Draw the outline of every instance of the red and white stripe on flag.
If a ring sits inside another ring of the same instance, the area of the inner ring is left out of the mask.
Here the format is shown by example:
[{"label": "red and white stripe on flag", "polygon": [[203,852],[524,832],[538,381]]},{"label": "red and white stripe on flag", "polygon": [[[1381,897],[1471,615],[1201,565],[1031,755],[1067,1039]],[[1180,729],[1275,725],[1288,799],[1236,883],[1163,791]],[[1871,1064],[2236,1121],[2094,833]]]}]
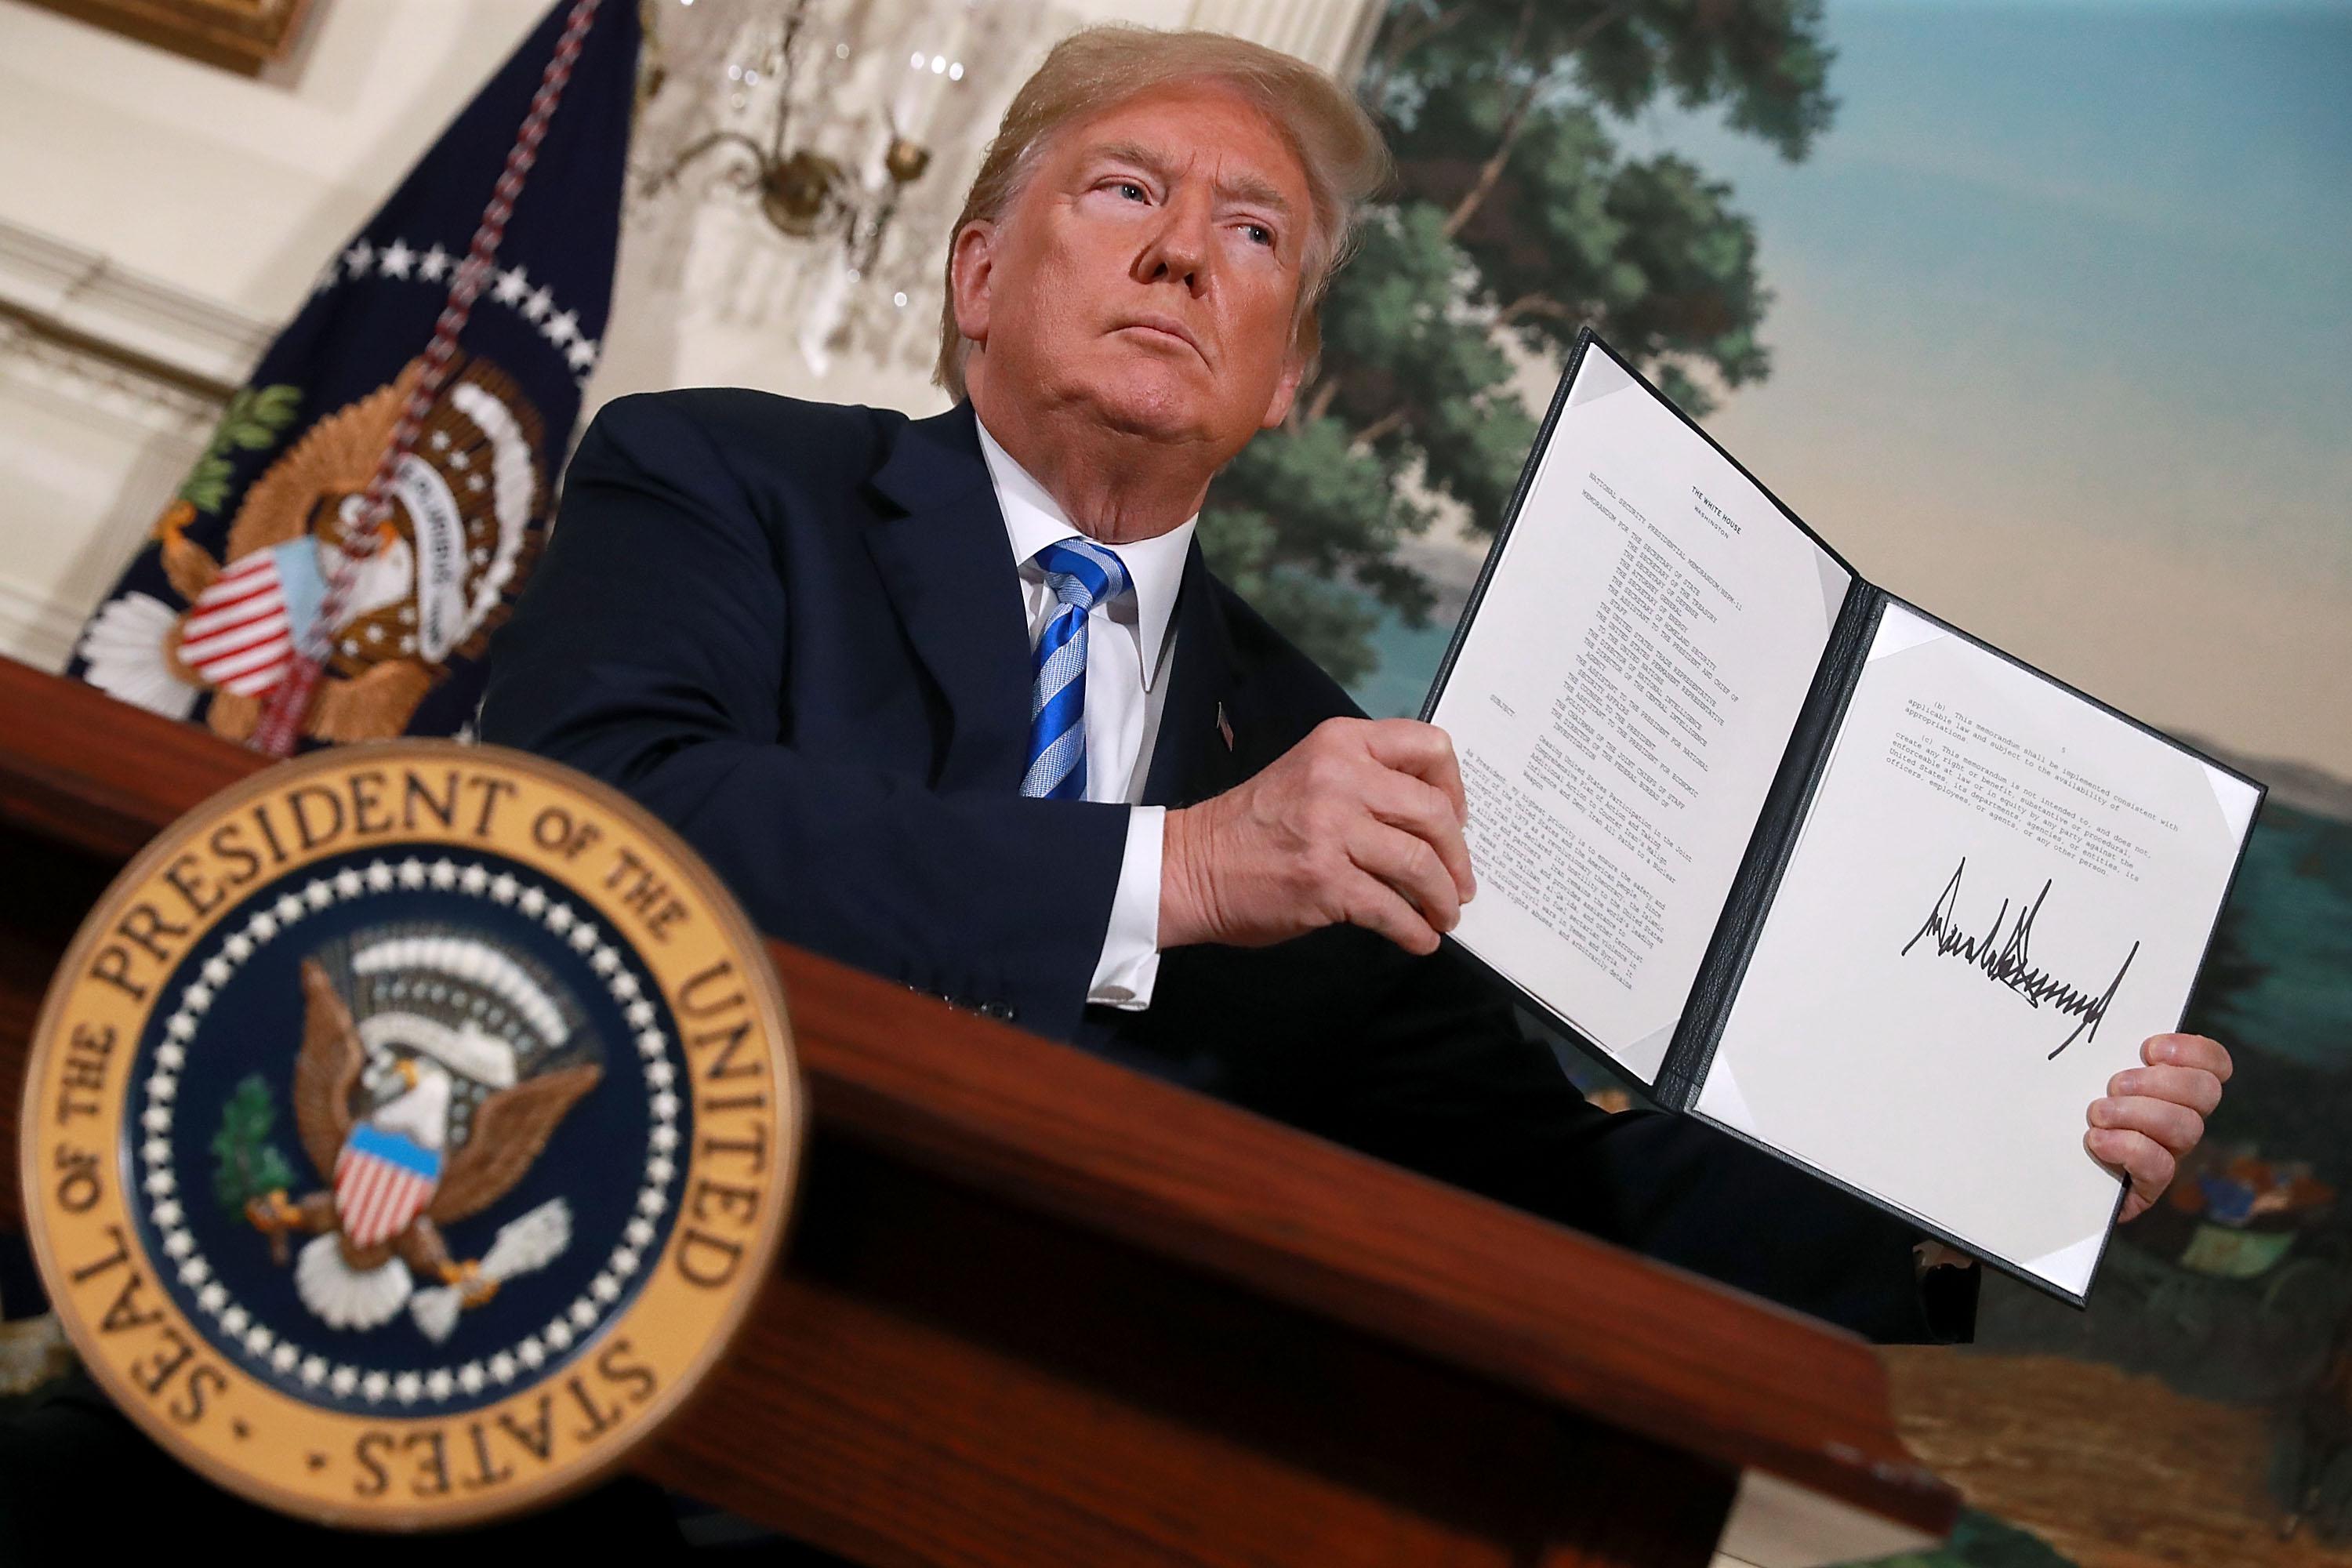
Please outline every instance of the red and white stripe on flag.
[{"label": "red and white stripe on flag", "polygon": [[180,629],[179,659],[207,682],[237,696],[259,696],[278,684],[293,652],[293,637],[274,553],[257,550],[226,569],[198,597]]},{"label": "red and white stripe on flag", "polygon": [[401,1234],[421,1212],[437,1186],[437,1180],[349,1143],[338,1157],[334,1175],[334,1188],[341,1227],[355,1246],[367,1248]]}]

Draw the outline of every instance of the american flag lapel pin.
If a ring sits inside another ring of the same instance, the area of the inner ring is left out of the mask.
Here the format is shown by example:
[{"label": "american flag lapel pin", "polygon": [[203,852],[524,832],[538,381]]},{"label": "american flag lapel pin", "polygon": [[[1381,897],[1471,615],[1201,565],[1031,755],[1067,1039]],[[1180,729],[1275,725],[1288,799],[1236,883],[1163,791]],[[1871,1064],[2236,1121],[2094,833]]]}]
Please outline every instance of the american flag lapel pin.
[{"label": "american flag lapel pin", "polygon": [[1234,734],[1221,700],[1216,708],[1216,728],[1229,753],[1233,751],[1234,744]]}]

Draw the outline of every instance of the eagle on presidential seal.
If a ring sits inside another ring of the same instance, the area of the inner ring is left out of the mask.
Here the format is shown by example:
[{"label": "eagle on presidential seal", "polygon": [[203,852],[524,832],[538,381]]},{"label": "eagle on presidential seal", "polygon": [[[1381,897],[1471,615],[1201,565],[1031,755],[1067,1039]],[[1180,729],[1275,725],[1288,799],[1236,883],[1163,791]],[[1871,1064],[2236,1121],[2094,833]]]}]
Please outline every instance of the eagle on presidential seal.
[{"label": "eagle on presidential seal", "polygon": [[[458,356],[413,447],[394,468],[390,512],[371,542],[328,638],[327,664],[303,732],[330,743],[396,736],[455,658],[478,658],[541,542],[534,524],[547,504],[542,421],[510,377],[486,359]],[[215,733],[241,742],[254,732],[264,707],[317,621],[342,551],[341,542],[389,444],[423,362],[412,361],[392,383],[318,420],[245,489],[218,558],[184,531],[198,513],[184,498],[168,509],[155,528],[163,570],[184,610],[146,593],[125,593],[104,605],[80,639],[86,679],[120,699],[183,719],[208,694],[205,721]]]},{"label": "eagle on presidential seal", "polygon": [[311,1233],[293,1259],[297,1292],[307,1308],[332,1328],[365,1331],[393,1320],[405,1305],[428,1338],[446,1339],[461,1309],[488,1301],[501,1279],[544,1266],[569,1245],[571,1218],[562,1198],[551,1199],[503,1226],[484,1258],[453,1257],[443,1228],[482,1213],[506,1196],[536,1161],[559,1122],[602,1079],[601,1052],[569,996],[538,966],[466,933],[423,926],[386,928],[336,942],[301,962],[305,1030],[294,1068],[293,1104],[300,1141],[325,1185],[296,1201],[278,1189],[250,1200],[245,1215],[282,1256],[289,1233]]}]

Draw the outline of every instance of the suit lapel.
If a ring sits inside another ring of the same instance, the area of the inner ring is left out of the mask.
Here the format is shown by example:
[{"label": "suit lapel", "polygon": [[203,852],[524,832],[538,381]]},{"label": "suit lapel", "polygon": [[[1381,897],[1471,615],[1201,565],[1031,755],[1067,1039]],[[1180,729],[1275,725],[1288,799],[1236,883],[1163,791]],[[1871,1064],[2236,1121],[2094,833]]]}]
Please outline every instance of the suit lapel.
[{"label": "suit lapel", "polygon": [[1174,616],[1176,641],[1168,692],[1142,797],[1144,804],[1184,806],[1220,794],[1243,781],[1247,773],[1234,740],[1237,700],[1236,663],[1231,636],[1196,537],[1189,550]]},{"label": "suit lapel", "polygon": [[1019,580],[969,404],[960,404],[945,414],[910,424],[874,480],[875,488],[903,511],[868,526],[866,542],[909,641],[945,700],[948,732],[935,788],[1016,792],[1025,765],[1030,657]]}]

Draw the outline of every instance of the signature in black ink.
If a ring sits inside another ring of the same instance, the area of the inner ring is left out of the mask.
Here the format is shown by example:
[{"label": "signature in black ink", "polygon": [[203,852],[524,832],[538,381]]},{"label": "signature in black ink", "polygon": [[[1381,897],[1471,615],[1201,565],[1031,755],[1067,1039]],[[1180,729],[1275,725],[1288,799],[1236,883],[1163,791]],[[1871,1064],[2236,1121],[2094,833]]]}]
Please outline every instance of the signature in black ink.
[{"label": "signature in black ink", "polygon": [[1933,937],[1935,956],[1958,955],[1994,982],[2010,987],[2038,1009],[2047,1002],[2056,1012],[2078,1017],[2074,1029],[2044,1059],[2053,1059],[2079,1037],[2092,1040],[2140,945],[2137,940],[2104,994],[2095,998],[2031,965],[2028,950],[2033,925],[2053,885],[2048,879],[2030,908],[2022,909],[2004,942],[2000,931],[2011,905],[2006,899],[1981,940],[1960,932],[1952,915],[1967,863],[1964,856],[1922,927],[1900,952],[1906,956],[1923,938]]}]

